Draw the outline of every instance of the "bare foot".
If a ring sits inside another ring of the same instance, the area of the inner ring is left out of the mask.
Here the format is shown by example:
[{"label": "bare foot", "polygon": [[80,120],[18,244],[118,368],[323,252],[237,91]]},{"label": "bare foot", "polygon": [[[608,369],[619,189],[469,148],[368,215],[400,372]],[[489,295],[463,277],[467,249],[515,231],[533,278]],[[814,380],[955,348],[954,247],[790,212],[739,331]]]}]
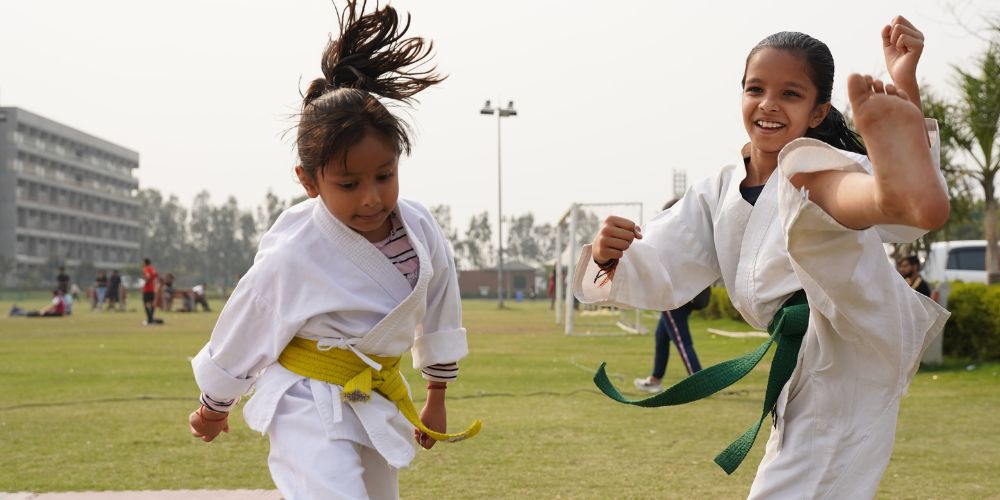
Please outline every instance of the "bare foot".
[{"label": "bare foot", "polygon": [[852,74],[848,77],[848,93],[856,125],[864,141],[873,167],[875,182],[875,204],[889,222],[933,230],[942,226],[946,221],[950,210],[948,196],[939,180],[928,145],[926,131],[920,110],[908,100],[908,96],[890,84],[886,85],[868,76]]}]

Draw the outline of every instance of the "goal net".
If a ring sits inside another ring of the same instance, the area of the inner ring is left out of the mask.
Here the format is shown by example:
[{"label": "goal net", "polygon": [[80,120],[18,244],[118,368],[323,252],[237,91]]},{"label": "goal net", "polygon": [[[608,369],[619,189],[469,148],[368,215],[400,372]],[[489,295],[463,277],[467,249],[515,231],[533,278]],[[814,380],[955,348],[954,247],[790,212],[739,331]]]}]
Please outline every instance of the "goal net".
[{"label": "goal net", "polygon": [[583,245],[592,241],[604,220],[611,215],[627,218],[641,225],[643,221],[642,204],[635,202],[620,203],[574,203],[558,221],[555,246],[558,257],[554,267],[555,277],[555,321],[564,326],[565,334],[578,336],[641,335],[648,333],[648,328],[643,325],[642,312],[638,310],[627,310],[610,307],[580,304],[573,295],[572,287],[576,265]]}]

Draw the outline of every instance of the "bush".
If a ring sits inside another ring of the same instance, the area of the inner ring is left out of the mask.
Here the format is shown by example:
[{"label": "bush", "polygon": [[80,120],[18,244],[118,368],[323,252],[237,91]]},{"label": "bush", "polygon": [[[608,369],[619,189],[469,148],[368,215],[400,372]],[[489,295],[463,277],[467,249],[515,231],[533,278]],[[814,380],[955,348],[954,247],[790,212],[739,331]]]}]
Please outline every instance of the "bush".
[{"label": "bush", "polygon": [[943,349],[945,354],[982,360],[1000,360],[1000,286],[988,286],[977,283],[964,283],[958,282],[951,285],[952,289],[948,301],[948,308],[952,314],[944,329]]},{"label": "bush", "polygon": [[723,287],[711,287],[711,299],[709,305],[705,308],[694,313],[704,319],[728,319],[732,320],[743,321],[742,317],[732,304],[728,296],[727,290]]}]

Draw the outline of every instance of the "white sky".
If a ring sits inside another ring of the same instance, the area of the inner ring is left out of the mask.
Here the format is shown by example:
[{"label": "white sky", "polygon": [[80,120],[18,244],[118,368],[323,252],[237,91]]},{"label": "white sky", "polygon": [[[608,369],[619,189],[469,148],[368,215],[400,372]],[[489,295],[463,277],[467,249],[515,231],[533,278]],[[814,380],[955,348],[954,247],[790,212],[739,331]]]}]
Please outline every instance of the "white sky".
[{"label": "white sky", "polygon": [[[401,195],[429,205],[450,204],[454,223],[463,232],[471,215],[488,209],[494,225],[497,201],[496,118],[478,114],[486,99],[514,100],[519,116],[503,119],[504,214],[535,213],[537,223],[552,222],[573,202],[639,201],[645,203],[647,218],[672,196],[672,169],[686,169],[689,185],[735,160],[746,137],[739,114],[740,81],[747,53],[763,36],[788,29],[810,34],[829,44],[838,65],[833,103],[842,110],[846,101],[844,83],[849,72],[885,74],[878,30],[897,13],[907,17],[926,34],[927,44],[918,73],[922,80],[950,94],[954,64],[967,67],[986,45],[961,28],[955,18],[978,29],[984,16],[1000,11],[987,0],[838,0],[822,2],[615,1],[482,1],[397,0],[391,4],[414,15],[411,33],[434,40],[439,68],[451,77],[422,95],[409,121],[417,131],[413,156],[400,162]],[[0,105],[21,107],[140,152],[139,186],[177,195],[186,206],[201,189],[208,189],[216,203],[233,194],[244,209],[259,205],[269,187],[284,200],[302,193],[293,176],[293,134],[282,137],[300,103],[299,91],[320,74],[319,58],[329,33],[336,30],[335,12],[328,1],[112,1],[0,0]]]}]

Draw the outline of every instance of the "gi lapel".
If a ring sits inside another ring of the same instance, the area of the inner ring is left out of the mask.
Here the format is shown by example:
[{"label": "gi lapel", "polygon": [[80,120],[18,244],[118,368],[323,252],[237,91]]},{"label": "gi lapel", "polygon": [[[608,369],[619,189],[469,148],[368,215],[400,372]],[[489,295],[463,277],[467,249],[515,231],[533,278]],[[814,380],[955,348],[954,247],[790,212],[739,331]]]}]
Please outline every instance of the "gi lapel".
[{"label": "gi lapel", "polygon": [[[409,335],[411,343],[415,327],[423,317],[426,310],[426,298],[430,280],[433,276],[433,266],[426,246],[415,230],[416,224],[415,217],[404,201],[400,200],[397,206],[397,213],[403,223],[408,239],[416,254],[419,262],[419,274],[417,282],[411,292],[409,283],[395,267],[379,252],[381,258],[402,282],[409,293],[401,299],[399,305],[383,318],[357,345],[360,351],[373,353],[382,352],[383,347],[398,335]],[[378,252],[373,245],[368,245]]]},{"label": "gi lapel", "polygon": [[321,201],[317,200],[313,209],[312,217],[324,234],[344,256],[352,262],[356,268],[369,277],[380,288],[398,302],[404,301],[411,291],[409,284],[405,278],[393,265],[374,245],[359,234],[335,218]]}]

